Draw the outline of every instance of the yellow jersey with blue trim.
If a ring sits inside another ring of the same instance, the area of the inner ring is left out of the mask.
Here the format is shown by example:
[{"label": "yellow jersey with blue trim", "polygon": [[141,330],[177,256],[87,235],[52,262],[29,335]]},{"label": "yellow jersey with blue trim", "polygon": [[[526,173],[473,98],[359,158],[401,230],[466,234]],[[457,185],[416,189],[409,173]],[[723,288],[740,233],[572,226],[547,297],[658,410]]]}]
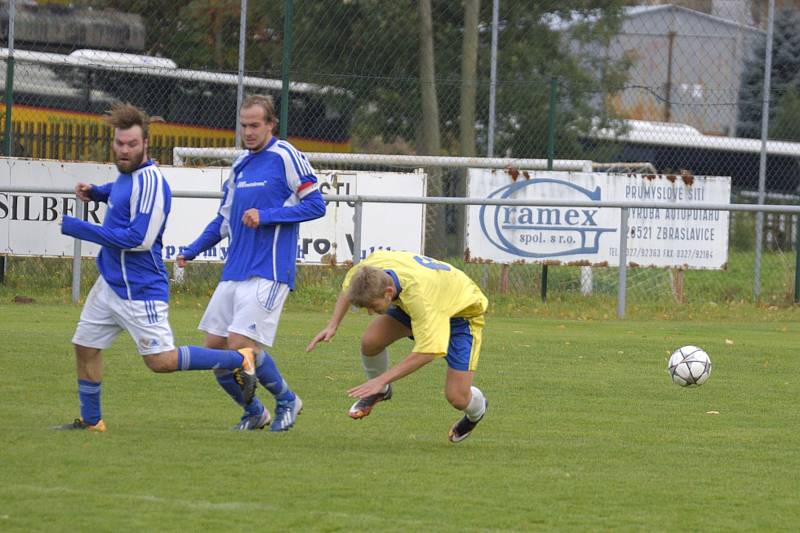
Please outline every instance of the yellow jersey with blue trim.
[{"label": "yellow jersey with blue trim", "polygon": [[487,311],[488,300],[474,281],[462,271],[445,262],[410,252],[392,251],[377,251],[349,270],[343,283],[343,290],[347,290],[354,272],[365,265],[385,270],[393,278],[398,289],[398,294],[392,303],[411,317],[412,333],[415,341],[414,352],[434,354],[440,356],[447,353],[450,335],[450,319],[459,317],[468,319],[480,317]]}]

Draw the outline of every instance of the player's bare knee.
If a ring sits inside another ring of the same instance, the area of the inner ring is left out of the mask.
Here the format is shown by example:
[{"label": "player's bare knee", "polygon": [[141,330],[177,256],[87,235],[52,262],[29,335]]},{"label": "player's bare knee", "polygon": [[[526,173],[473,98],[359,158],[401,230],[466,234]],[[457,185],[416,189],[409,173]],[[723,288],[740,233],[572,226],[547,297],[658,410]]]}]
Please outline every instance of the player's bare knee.
[{"label": "player's bare knee", "polygon": [[366,356],[371,357],[379,354],[387,347],[384,341],[376,335],[371,335],[368,333],[362,337],[361,344],[361,353]]}]

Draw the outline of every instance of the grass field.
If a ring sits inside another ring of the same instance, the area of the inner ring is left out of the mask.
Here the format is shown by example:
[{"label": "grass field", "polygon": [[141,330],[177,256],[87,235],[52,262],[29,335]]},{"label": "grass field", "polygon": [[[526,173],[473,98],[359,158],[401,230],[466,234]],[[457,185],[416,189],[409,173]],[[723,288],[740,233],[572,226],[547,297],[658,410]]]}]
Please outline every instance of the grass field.
[{"label": "grass field", "polygon": [[[2,429],[0,433],[0,531],[190,531],[223,530],[278,531],[669,531],[796,530],[800,523],[800,453],[800,377],[800,310],[796,307],[774,311],[756,307],[704,313],[702,308],[664,320],[581,319],[581,312],[531,311],[489,316],[477,381],[492,403],[485,419],[470,438],[456,446],[447,442],[447,429],[459,416],[443,398],[444,363],[438,361],[396,384],[394,400],[380,405],[366,420],[350,421],[345,390],[363,379],[356,355],[359,335],[368,317],[351,314],[333,342],[308,355],[302,351],[310,336],[325,324],[328,314],[294,303],[285,311],[274,356],[307,405],[295,428],[285,434],[228,431],[240,414],[207,373],[152,374],[142,365],[130,339],[124,334],[106,354],[103,407],[108,433],[54,432],[48,426],[69,421],[77,415],[73,354],[69,342],[80,308],[64,304],[17,305],[0,303],[0,376]],[[671,384],[664,368],[669,351],[685,343],[704,346],[715,364],[710,381],[698,389],[683,389]],[[177,342],[199,343],[201,336],[195,329],[205,301],[183,300],[170,311]],[[402,340],[392,353],[393,362],[405,354],[411,343]]]}]

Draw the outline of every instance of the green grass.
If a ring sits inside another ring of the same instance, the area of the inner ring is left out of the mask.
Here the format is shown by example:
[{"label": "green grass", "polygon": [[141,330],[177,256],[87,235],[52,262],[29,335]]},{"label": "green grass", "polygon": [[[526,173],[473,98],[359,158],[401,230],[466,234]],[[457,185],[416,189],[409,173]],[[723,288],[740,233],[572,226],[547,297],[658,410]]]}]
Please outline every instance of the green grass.
[{"label": "green grass", "polygon": [[[425,531],[669,531],[794,530],[800,521],[796,497],[800,490],[799,358],[800,321],[797,307],[773,311],[747,305],[711,319],[698,309],[698,318],[607,320],[579,317],[566,305],[489,317],[476,381],[492,402],[486,418],[469,439],[455,446],[447,442],[447,429],[459,416],[443,399],[444,364],[440,360],[397,383],[393,401],[382,404],[364,421],[349,420],[345,390],[362,379],[357,353],[359,335],[368,317],[351,314],[333,342],[308,355],[302,351],[310,336],[325,324],[330,305],[318,312],[301,297],[285,311],[274,353],[285,375],[307,403],[296,427],[285,434],[228,431],[240,414],[206,372],[155,375],[144,367],[125,333],[106,354],[103,407],[108,433],[54,432],[48,426],[71,420],[77,413],[74,367],[70,339],[80,307],[62,304],[0,305],[0,382],[3,429],[0,433],[0,531],[197,531],[204,530]],[[671,384],[664,368],[669,351],[689,342],[706,348],[715,364],[710,381],[698,389],[683,389]],[[185,299],[170,310],[177,341],[196,343],[202,338],[195,328],[204,306],[199,301]],[[391,353],[396,362],[411,345],[403,340]]]},{"label": "green grass", "polygon": [[[753,251],[742,251],[732,247],[725,270],[691,270],[684,272],[683,303],[696,305],[719,304],[737,304],[753,301],[755,255]],[[458,258],[449,258],[449,262],[462,269],[476,282],[495,305],[504,311],[516,308],[529,308],[538,302],[542,283],[542,266],[534,264],[514,264],[505,269],[503,265],[467,263]],[[46,302],[69,302],[71,295],[72,267],[69,259],[55,259],[14,257],[9,259],[5,282],[0,283],[0,302],[17,295],[31,296]],[[547,297],[550,303],[566,302],[569,306],[606,308],[606,302],[614,302],[610,309],[614,315],[618,288],[619,269],[612,267],[592,268],[592,297],[581,295],[581,270],[576,267],[550,265],[548,270]],[[784,307],[793,305],[796,255],[793,251],[771,250],[762,255],[760,301],[766,305]],[[630,307],[663,308],[676,303],[673,273],[668,269],[645,268],[629,268],[627,272],[627,302]],[[336,297],[347,268],[343,265],[331,266],[301,266],[297,273],[298,290],[294,297],[309,305],[319,307]],[[189,266],[184,284],[171,284],[173,299],[201,299],[204,305],[218,284],[221,265],[198,262]],[[84,259],[81,271],[81,290],[84,298],[98,274],[93,260]]]}]

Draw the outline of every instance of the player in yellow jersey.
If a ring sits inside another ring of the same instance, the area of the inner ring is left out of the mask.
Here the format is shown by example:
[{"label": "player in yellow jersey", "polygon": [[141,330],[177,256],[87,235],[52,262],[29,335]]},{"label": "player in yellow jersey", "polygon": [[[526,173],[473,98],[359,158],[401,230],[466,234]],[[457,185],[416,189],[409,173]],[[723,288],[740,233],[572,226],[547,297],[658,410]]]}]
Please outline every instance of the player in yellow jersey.
[{"label": "player in yellow jersey", "polygon": [[[464,416],[450,428],[449,440],[456,443],[467,437],[483,417],[488,403],[480,389],[472,385],[473,376],[479,357],[484,316],[488,301],[476,284],[463,272],[446,263],[413,253],[394,251],[380,251],[374,253],[348,271],[332,316],[327,326],[311,340],[307,348],[309,352],[321,341],[328,342],[333,338],[350,305],[366,308],[370,314],[380,315],[365,329],[361,343],[361,358],[368,381],[347,391],[349,396],[358,399],[349,410],[349,416],[358,419],[365,417],[379,401],[389,400],[392,395],[391,383],[410,374],[437,358],[444,358],[447,364],[445,395],[452,406],[464,412]],[[411,337],[415,343],[412,353],[389,369],[388,345],[404,337]]]}]

